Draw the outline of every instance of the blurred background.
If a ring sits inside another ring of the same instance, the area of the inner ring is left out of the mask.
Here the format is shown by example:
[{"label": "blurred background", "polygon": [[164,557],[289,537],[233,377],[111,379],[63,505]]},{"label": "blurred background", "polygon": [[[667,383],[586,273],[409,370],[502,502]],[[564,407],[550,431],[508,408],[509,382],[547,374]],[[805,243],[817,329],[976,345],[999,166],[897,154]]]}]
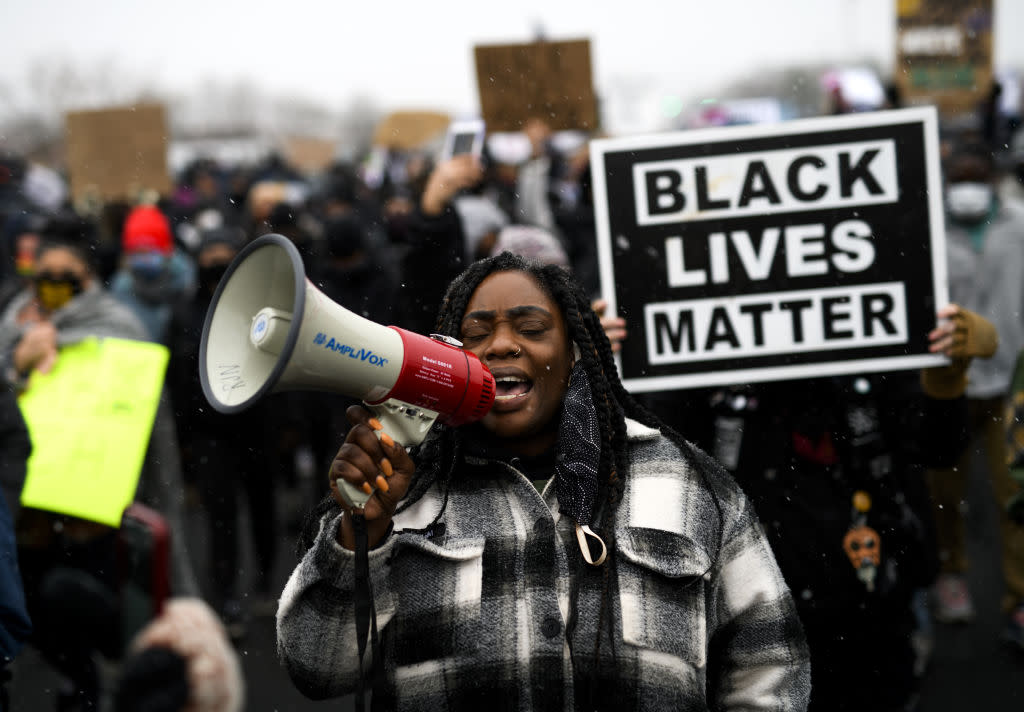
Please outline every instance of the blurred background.
[{"label": "blurred background", "polygon": [[[51,164],[61,164],[66,112],[145,102],[165,105],[172,170],[186,164],[201,139],[221,139],[220,152],[248,158],[298,138],[331,143],[337,158],[351,159],[366,153],[378,121],[396,110],[425,110],[459,117],[480,114],[475,46],[587,38],[600,129],[613,134],[658,131],[712,120],[761,121],[822,113],[837,76],[845,73],[852,102],[882,104],[882,88],[901,79],[903,55],[932,56],[961,53],[960,38],[915,34],[898,38],[898,12],[913,17],[917,0],[794,0],[757,4],[740,0],[619,3],[533,0],[488,4],[449,0],[429,3],[337,3],[303,0],[268,7],[235,0],[214,3],[186,0],[161,6],[114,0],[83,3],[54,0],[5,4],[5,39],[0,45],[0,146]],[[984,35],[991,62],[985,68],[1003,79],[1002,107],[1009,115],[1019,111],[1019,78],[1024,65],[1024,46],[1017,39],[1024,24],[1024,3],[1016,0],[973,3],[994,12],[989,28],[963,28]]]}]

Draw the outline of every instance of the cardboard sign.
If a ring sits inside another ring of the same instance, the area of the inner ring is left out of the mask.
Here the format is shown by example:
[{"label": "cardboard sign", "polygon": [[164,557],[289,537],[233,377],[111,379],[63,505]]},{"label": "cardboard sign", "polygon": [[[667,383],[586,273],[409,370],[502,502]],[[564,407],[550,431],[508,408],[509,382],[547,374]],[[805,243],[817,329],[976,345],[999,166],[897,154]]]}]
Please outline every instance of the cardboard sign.
[{"label": "cardboard sign", "polygon": [[597,104],[592,82],[589,40],[580,40],[521,44],[478,46],[474,49],[481,114],[486,122],[488,131],[520,131],[531,117],[545,120],[553,130],[595,130],[598,126]]},{"label": "cardboard sign", "polygon": [[398,150],[412,150],[423,146],[433,140],[442,137],[451,122],[451,117],[447,113],[423,111],[398,111],[387,116],[374,128],[373,145]]},{"label": "cardboard sign", "polygon": [[993,78],[992,0],[901,0],[897,4],[897,71],[895,76],[907,105],[936,105],[943,119],[954,119],[975,116],[990,89]]},{"label": "cardboard sign", "polygon": [[143,191],[153,190],[165,195],[171,186],[167,162],[168,132],[164,107],[160,105],[139,105],[130,107],[67,113],[65,122],[68,166],[72,196],[76,203],[86,199],[119,200],[136,200]]},{"label": "cardboard sign", "polygon": [[159,402],[169,355],[167,348],[157,344],[110,338],[90,339],[61,349],[54,369],[48,374],[34,373],[26,391],[19,397],[19,404],[34,445],[20,502],[26,506],[66,514],[118,527],[125,509],[134,497]]},{"label": "cardboard sign", "polygon": [[935,326],[937,308],[948,301],[936,115],[932,107],[597,141],[591,143],[602,293],[612,310],[625,318],[629,332],[619,360],[625,385],[635,392],[923,367],[944,363],[944,358],[929,354],[927,334]]},{"label": "cardboard sign", "polygon": [[335,157],[337,149],[337,142],[332,140],[305,136],[292,136],[283,141],[283,151],[288,164],[306,175],[314,174],[324,170],[331,164]]}]

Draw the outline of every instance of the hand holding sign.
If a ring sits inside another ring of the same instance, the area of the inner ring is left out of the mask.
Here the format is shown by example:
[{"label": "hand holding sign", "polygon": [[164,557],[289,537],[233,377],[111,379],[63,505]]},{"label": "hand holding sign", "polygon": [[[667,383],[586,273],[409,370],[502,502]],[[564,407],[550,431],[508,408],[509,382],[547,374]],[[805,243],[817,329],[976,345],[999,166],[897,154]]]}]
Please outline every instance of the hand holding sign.
[{"label": "hand holding sign", "polygon": [[932,353],[939,353],[952,359],[949,365],[932,367],[922,371],[921,384],[926,393],[933,398],[948,399],[959,397],[965,392],[967,385],[967,370],[973,357],[988,358],[994,354],[998,345],[998,335],[993,324],[979,315],[955,304],[949,304],[938,310],[939,325],[929,333],[930,349]]},{"label": "hand holding sign", "polygon": [[51,371],[57,359],[57,330],[50,321],[41,321],[29,326],[14,350],[13,357],[15,367],[18,373],[27,374],[35,370],[46,375]]}]

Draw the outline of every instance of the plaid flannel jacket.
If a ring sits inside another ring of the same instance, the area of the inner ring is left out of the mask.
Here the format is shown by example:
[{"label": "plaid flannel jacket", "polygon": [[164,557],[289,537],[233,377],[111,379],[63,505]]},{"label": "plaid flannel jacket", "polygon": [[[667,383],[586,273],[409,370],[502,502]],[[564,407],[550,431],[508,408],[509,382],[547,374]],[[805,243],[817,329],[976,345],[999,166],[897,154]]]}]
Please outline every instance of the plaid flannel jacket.
[{"label": "plaid flannel jacket", "polygon": [[[541,496],[524,476],[504,463],[467,460],[452,484],[443,523],[423,532],[439,511],[442,495],[433,489],[394,520],[394,533],[370,554],[371,577],[383,652],[382,682],[373,693],[373,708],[409,710],[562,710],[585,709],[646,710],[804,710],[810,691],[809,655],[794,605],[759,523],[742,492],[717,464],[701,453],[684,455],[657,431],[627,420],[631,460],[624,497],[617,511],[614,564],[607,583],[609,609],[602,607],[603,571],[583,563],[572,522],[560,515],[551,483]],[[353,599],[353,555],[335,543],[338,518],[326,515],[316,541],[293,572],[281,598],[277,618],[278,654],[298,688],[312,698],[327,698],[352,692],[358,678]],[[699,472],[703,469],[721,501],[722,519]],[[595,659],[598,622],[603,619],[605,632]],[[608,616],[613,615],[614,637],[607,635]]]}]

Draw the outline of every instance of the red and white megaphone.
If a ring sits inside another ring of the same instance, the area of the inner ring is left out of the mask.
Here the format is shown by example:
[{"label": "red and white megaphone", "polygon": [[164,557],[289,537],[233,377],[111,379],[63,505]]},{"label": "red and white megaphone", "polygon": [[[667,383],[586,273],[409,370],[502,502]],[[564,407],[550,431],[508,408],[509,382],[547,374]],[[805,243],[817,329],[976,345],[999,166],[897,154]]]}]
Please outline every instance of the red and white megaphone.
[{"label": "red and white megaphone", "polygon": [[[478,420],[488,413],[496,395],[493,376],[473,353],[462,350],[459,341],[436,334],[429,338],[394,326],[383,326],[357,315],[328,299],[306,277],[301,257],[291,241],[280,235],[264,235],[246,246],[230,264],[213,297],[203,328],[199,365],[202,388],[209,403],[221,413],[239,413],[270,393],[292,390],[329,391],[360,399],[372,410],[395,441],[407,447],[420,443],[436,420],[454,426]],[[370,496],[340,480],[342,494],[354,507],[361,507]]]}]

